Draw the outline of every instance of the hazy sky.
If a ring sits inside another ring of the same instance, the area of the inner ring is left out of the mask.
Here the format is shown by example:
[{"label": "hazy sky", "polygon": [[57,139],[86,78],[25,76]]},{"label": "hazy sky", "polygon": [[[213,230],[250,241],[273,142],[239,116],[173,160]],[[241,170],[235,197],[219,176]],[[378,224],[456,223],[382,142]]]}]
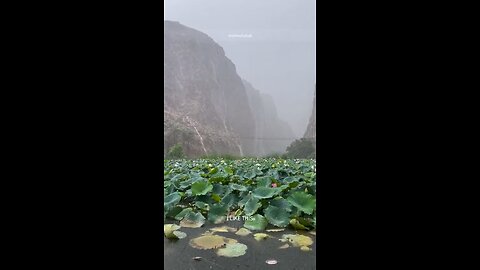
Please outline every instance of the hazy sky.
[{"label": "hazy sky", "polygon": [[315,0],[164,0],[164,19],[177,21],[186,26],[202,31],[214,39],[218,44],[224,48],[226,55],[236,66],[238,74],[262,92],[272,95],[275,101],[279,116],[290,124],[298,138],[304,135],[311,111],[316,80],[316,33],[315,16],[316,4]]}]

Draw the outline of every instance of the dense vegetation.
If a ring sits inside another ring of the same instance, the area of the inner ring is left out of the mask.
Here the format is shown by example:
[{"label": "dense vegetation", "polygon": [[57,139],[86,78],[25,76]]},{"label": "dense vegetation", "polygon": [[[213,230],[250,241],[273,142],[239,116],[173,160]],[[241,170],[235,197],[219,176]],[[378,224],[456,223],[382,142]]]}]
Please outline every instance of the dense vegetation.
[{"label": "dense vegetation", "polygon": [[245,220],[244,227],[253,230],[264,230],[270,224],[279,227],[292,226],[297,229],[314,229],[316,225],[316,162],[312,159],[289,159],[267,158],[262,159],[248,158],[237,160],[218,159],[176,160],[164,160],[164,218],[179,220],[184,225],[192,227],[200,227],[207,221],[216,224],[225,222],[228,216],[234,216],[241,220]]},{"label": "dense vegetation", "polygon": [[283,156],[290,158],[314,158],[315,156],[315,150],[313,142],[309,139],[301,138],[302,139],[296,140],[289,145],[286,150],[286,154]]}]

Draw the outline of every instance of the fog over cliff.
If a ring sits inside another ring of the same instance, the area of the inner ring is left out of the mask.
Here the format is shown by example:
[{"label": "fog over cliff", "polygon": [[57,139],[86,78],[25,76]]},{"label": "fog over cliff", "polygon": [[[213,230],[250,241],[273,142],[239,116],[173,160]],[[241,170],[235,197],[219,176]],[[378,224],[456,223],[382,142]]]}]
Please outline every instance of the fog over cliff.
[{"label": "fog over cliff", "polygon": [[313,0],[176,0],[164,0],[164,19],[175,21],[205,33],[223,48],[225,54],[234,64],[238,75],[250,83],[255,88],[273,98],[279,118],[289,123],[296,137],[301,138],[305,133],[312,110],[316,79],[316,53],[315,49],[316,43],[315,9],[317,3]]}]

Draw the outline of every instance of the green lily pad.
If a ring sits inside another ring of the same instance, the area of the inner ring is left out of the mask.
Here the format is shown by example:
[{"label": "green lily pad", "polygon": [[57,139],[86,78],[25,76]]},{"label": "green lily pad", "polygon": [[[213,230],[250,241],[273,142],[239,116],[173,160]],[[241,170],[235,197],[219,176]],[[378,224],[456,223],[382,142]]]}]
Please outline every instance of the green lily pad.
[{"label": "green lily pad", "polygon": [[290,218],[290,217],[289,213],[285,210],[281,208],[274,206],[270,205],[270,206],[266,208],[264,212],[265,216],[269,223],[270,223],[278,227],[285,227],[289,224]]},{"label": "green lily pad", "polygon": [[226,187],[221,184],[216,183],[214,184],[213,185],[212,193],[215,194],[224,194],[226,189]]},{"label": "green lily pad", "polygon": [[264,177],[257,177],[257,187],[271,187],[271,182],[272,184],[271,177],[266,176]]},{"label": "green lily pad", "polygon": [[251,234],[251,231],[245,228],[240,228],[235,234],[242,236],[245,236]]},{"label": "green lily pad", "polygon": [[262,187],[257,187],[252,193],[252,195],[260,199],[269,198],[273,197],[277,192],[277,190],[276,188]]},{"label": "green lily pad", "polygon": [[249,199],[253,197],[251,196],[253,195],[249,194],[245,196],[236,204],[240,207],[244,207],[244,206]]},{"label": "green lily pad", "polygon": [[236,243],[232,244],[226,244],[225,248],[221,248],[217,250],[217,255],[227,257],[238,257],[243,255],[246,254],[246,251],[248,247],[244,244],[239,243]]},{"label": "green lily pad", "polygon": [[219,205],[212,205],[208,214],[208,220],[214,223],[214,224],[218,224],[223,222],[226,220],[226,216],[228,212],[228,208],[227,206],[222,204],[217,204]]},{"label": "green lily pad", "polygon": [[259,241],[264,240],[270,236],[264,233],[256,233],[253,235],[256,240]]},{"label": "green lily pad", "polygon": [[209,209],[209,205],[207,203],[200,201],[196,201],[195,204],[195,206],[199,208],[199,209],[206,210],[208,211]]},{"label": "green lily pad", "polygon": [[181,207],[177,205],[178,206],[174,206],[169,209],[168,208],[167,216],[173,218],[181,212],[184,208]]},{"label": "green lily pad", "polygon": [[182,221],[181,219],[180,225],[183,227],[194,228],[198,228],[202,226],[205,222],[205,217],[200,213],[189,212],[189,213],[185,215],[185,216]]},{"label": "green lily pad", "polygon": [[223,246],[227,244],[233,244],[238,242],[234,239],[232,239],[216,235],[204,235],[190,240],[189,245],[193,247],[194,248],[205,250],[218,248]]},{"label": "green lily pad", "polygon": [[247,187],[245,187],[245,186],[233,183],[229,185],[231,186],[230,187],[234,190],[243,191],[247,191]]},{"label": "green lily pad", "polygon": [[285,178],[284,177],[283,181],[288,184],[295,182],[298,182],[299,180],[299,178],[297,177],[290,176]]},{"label": "green lily pad", "polygon": [[316,198],[312,195],[308,194],[304,192],[295,192],[291,195],[287,199],[292,205],[296,207],[300,210],[307,214],[312,214],[313,211],[316,207]]},{"label": "green lily pad", "polygon": [[175,231],[173,230],[177,230],[181,228],[181,226],[174,224],[164,224],[164,232],[165,234]]},{"label": "green lily pad", "polygon": [[313,244],[313,241],[310,237],[302,235],[296,234],[295,235],[291,234],[286,234],[282,236],[282,238],[287,240],[295,247],[300,247],[305,246],[307,247]]},{"label": "green lily pad", "polygon": [[169,209],[176,205],[181,199],[181,197],[179,193],[177,192],[175,192],[170,194],[164,198],[164,207],[165,209]]},{"label": "green lily pad", "polygon": [[193,195],[204,195],[211,191],[213,189],[213,185],[211,184],[207,181],[200,181],[193,183],[191,186],[191,190]]},{"label": "green lily pad", "polygon": [[237,230],[236,228],[225,226],[221,226],[223,227],[219,227],[211,228],[210,231],[215,232],[236,232]]},{"label": "green lily pad", "polygon": [[173,217],[177,220],[182,220],[188,213],[192,212],[192,208],[186,208],[184,209],[176,215]]},{"label": "green lily pad", "polygon": [[286,210],[287,212],[291,212],[292,210],[292,206],[286,199],[279,197],[277,197],[269,202],[269,204]]},{"label": "green lily pad", "polygon": [[298,230],[298,229],[301,230],[308,230],[308,228],[307,228],[303,225],[297,220],[295,219],[291,219],[290,221],[290,225],[292,225],[292,227]]},{"label": "green lily pad", "polygon": [[232,168],[228,167],[225,167],[224,169],[226,173],[229,173],[227,174],[232,175],[233,173],[233,172]]},{"label": "green lily pad", "polygon": [[216,202],[220,202],[221,201],[221,197],[217,194],[212,194],[211,198]]},{"label": "green lily pad", "polygon": [[246,173],[242,176],[247,179],[251,179],[255,178],[256,174],[255,172],[251,171]]},{"label": "green lily pad", "polygon": [[244,211],[245,215],[250,216],[254,214],[262,205],[259,201],[259,199],[254,197],[250,198],[245,205]]},{"label": "green lily pad", "polygon": [[181,227],[175,224],[164,224],[164,234],[166,238],[171,239],[181,239],[186,237],[186,233],[178,231],[177,230],[181,228]]},{"label": "green lily pad", "polygon": [[179,184],[179,188],[181,189],[185,189],[191,186],[194,182],[200,180],[198,179],[191,179],[184,181]]},{"label": "green lily pad", "polygon": [[261,215],[260,214],[256,214],[245,221],[244,226],[246,228],[252,230],[264,230],[266,227],[268,223],[267,219]]},{"label": "green lily pad", "polygon": [[178,231],[173,231],[173,233],[177,238],[178,239],[182,239],[186,237],[188,235],[184,232]]},{"label": "green lily pad", "polygon": [[231,193],[222,198],[221,203],[227,206],[227,208],[229,208],[233,205],[234,205],[237,199],[235,194]]}]

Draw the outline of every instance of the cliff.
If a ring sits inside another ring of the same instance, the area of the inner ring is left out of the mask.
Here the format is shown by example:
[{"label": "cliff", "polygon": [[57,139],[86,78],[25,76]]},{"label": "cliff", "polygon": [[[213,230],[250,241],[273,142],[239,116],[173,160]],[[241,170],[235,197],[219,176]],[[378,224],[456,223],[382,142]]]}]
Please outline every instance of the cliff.
[{"label": "cliff", "polygon": [[305,138],[311,139],[314,141],[316,141],[316,85],[314,95],[312,112],[307,127],[304,137]]},{"label": "cliff", "polygon": [[259,156],[263,156],[275,153],[281,153],[285,152],[286,148],[294,139],[294,134],[289,124],[279,118],[275,104],[272,97],[257,90],[247,81],[243,80],[247,93],[255,121],[255,132],[254,145],[255,153]]},{"label": "cliff", "polygon": [[207,35],[191,28],[184,26],[177,22],[164,21],[164,146],[165,152],[176,143],[181,143],[187,156],[194,157],[213,154],[254,155],[255,151],[254,141],[252,139],[255,135],[255,124],[254,117],[251,111],[247,94],[241,79],[236,72],[235,66],[225,55],[224,50]]}]

